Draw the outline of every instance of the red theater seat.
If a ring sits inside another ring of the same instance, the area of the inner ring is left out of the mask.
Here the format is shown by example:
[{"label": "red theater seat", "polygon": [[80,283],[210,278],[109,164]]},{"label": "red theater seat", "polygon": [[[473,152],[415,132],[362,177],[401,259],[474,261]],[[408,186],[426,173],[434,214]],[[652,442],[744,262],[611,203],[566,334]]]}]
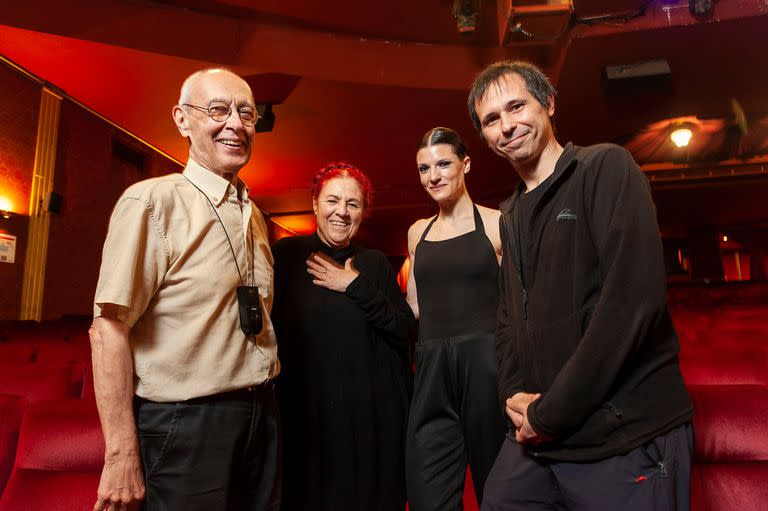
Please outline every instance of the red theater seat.
[{"label": "red theater seat", "polygon": [[768,350],[752,347],[741,348],[737,347],[708,346],[694,350],[680,351],[680,369],[687,385],[732,385],[747,384],[768,385]]},{"label": "red theater seat", "polygon": [[71,342],[61,342],[51,341],[49,342],[43,342],[39,343],[36,360],[39,363],[80,363],[85,362],[90,363],[91,357],[90,344],[86,343]]},{"label": "red theater seat", "polygon": [[21,396],[32,402],[55,399],[62,399],[69,396],[71,391],[71,364],[27,364],[19,365],[6,363],[0,365],[0,393]]},{"label": "red theater seat", "polygon": [[768,463],[768,387],[760,385],[692,385],[688,387],[694,403],[695,413],[694,420],[696,447],[696,461],[710,463],[759,461]]},{"label": "red theater seat", "polygon": [[750,330],[744,330],[740,331],[713,331],[702,338],[702,347],[711,347],[717,349],[723,349],[739,351],[747,350],[768,353],[768,333]]},{"label": "red theater seat", "polygon": [[44,321],[40,323],[40,330],[45,333],[49,340],[79,343],[83,342],[88,343],[88,332],[92,319],[90,316],[70,316],[59,319]]},{"label": "red theater seat", "polygon": [[86,343],[54,342],[40,342],[37,358],[37,363],[42,364],[68,364],[70,367],[71,375],[68,396],[77,397],[81,396],[85,371],[87,366],[91,364],[90,344]]},{"label": "red theater seat", "polygon": [[692,472],[691,493],[691,511],[758,511],[765,510],[768,505],[768,464],[743,463],[739,464],[694,464]]},{"label": "red theater seat", "polygon": [[39,345],[35,342],[17,341],[10,341],[8,342],[0,342],[0,363],[5,364],[27,364],[31,363],[35,360]]},{"label": "red theater seat", "polygon": [[95,401],[95,391],[93,377],[93,371],[92,366],[88,365],[85,369],[84,373],[81,397],[84,400]]},{"label": "red theater seat", "polygon": [[768,338],[768,317],[765,323],[761,322],[737,320],[732,318],[724,317],[712,325],[711,329],[704,333],[704,335],[712,336],[717,335],[737,335],[741,334],[758,335]]},{"label": "red theater seat", "polygon": [[31,320],[4,320],[0,322],[0,340],[6,341],[21,340],[36,339],[39,328],[39,323]]},{"label": "red theater seat", "polygon": [[767,509],[768,502],[768,387],[756,385],[689,386],[695,409],[694,422],[696,448],[692,479],[692,509],[699,511],[737,511]]},{"label": "red theater seat", "polygon": [[739,321],[763,323],[768,315],[768,308],[764,305],[755,305],[751,306],[729,307],[724,307],[722,311],[722,315],[732,319],[735,321]]},{"label": "red theater seat", "polygon": [[678,307],[670,309],[671,316],[682,345],[698,343],[701,334],[707,330],[714,320],[715,314],[713,308],[701,308]]},{"label": "red theater seat", "polygon": [[20,429],[24,413],[27,407],[27,401],[23,398],[19,396],[12,396],[0,394],[0,494],[1,496],[13,468]]},{"label": "red theater seat", "polygon": [[39,322],[33,321],[0,321],[0,341],[48,341],[82,343],[88,343],[88,330],[92,319],[88,317],[77,316]]},{"label": "red theater seat", "polygon": [[23,420],[13,472],[0,501],[0,511],[79,511],[92,509],[94,503],[104,456],[104,444],[97,413],[93,402],[74,400],[41,402],[31,405]]},{"label": "red theater seat", "polygon": [[35,343],[46,339],[46,336],[37,329],[33,329],[31,330],[22,330],[9,332],[7,336],[7,342],[18,342]]}]

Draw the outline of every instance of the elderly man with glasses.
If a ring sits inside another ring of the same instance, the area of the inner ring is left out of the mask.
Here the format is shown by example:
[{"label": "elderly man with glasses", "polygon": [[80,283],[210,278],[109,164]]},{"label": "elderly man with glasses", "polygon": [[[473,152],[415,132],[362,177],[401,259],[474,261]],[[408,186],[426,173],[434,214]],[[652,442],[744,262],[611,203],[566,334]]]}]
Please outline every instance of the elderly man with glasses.
[{"label": "elderly man with glasses", "polygon": [[181,135],[189,140],[189,158],[183,173],[146,180],[129,187],[118,200],[110,221],[95,298],[94,321],[90,331],[96,396],[106,444],[105,461],[94,510],[134,509],[142,499],[146,509],[222,510],[279,509],[280,471],[279,419],[271,382],[279,372],[276,341],[269,314],[272,304],[273,272],[265,222],[259,210],[249,201],[247,185],[237,176],[251,156],[255,125],[259,118],[249,85],[237,75],[219,68],[196,72],[184,82],[178,104],[171,113]]}]

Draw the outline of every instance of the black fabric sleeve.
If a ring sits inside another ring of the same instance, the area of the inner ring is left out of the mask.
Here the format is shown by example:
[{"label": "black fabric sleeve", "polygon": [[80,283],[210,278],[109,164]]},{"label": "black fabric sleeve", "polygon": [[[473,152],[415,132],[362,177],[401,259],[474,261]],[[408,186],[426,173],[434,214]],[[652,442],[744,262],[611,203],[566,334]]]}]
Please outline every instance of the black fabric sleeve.
[{"label": "black fabric sleeve", "polygon": [[514,327],[511,322],[509,309],[510,303],[508,279],[516,279],[515,274],[509,275],[514,271],[511,266],[512,251],[509,242],[506,225],[502,214],[499,221],[499,227],[502,249],[504,254],[499,274],[499,303],[497,311],[496,344],[496,352],[499,363],[498,372],[498,384],[500,404],[503,412],[506,407],[505,403],[506,399],[523,390],[523,382],[516,353],[513,344]]},{"label": "black fabric sleeve", "polygon": [[665,309],[665,273],[662,247],[655,212],[647,179],[627,151],[617,146],[607,146],[595,159],[594,167],[585,178],[585,214],[599,260],[599,269],[602,285],[590,322],[575,351],[560,371],[546,394],[528,407],[528,418],[535,432],[556,438],[577,430],[605,401],[616,384],[623,366],[649,335],[655,324],[661,320]]},{"label": "black fabric sleeve", "polygon": [[397,283],[393,270],[382,254],[377,262],[377,268],[369,274],[360,271],[359,275],[350,283],[345,292],[350,299],[360,307],[371,326],[386,338],[388,342],[400,348],[407,347],[409,333],[414,324],[415,320],[413,313]]}]

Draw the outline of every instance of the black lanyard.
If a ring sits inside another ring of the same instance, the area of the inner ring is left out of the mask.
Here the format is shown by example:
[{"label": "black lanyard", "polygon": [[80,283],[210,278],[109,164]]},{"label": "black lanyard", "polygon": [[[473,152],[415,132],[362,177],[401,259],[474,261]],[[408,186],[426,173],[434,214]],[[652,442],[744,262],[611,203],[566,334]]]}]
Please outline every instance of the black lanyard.
[{"label": "black lanyard", "polygon": [[[235,252],[226,228],[218,213],[216,208],[208,196],[194,183],[189,179],[186,175],[182,174],[188,182],[198,190],[206,199],[210,205],[224,231],[232,256],[236,266],[241,285],[245,286],[245,283],[243,279]],[[251,264],[252,268],[251,277],[252,282],[255,275],[255,253],[253,243],[253,235],[251,221],[250,217],[248,221],[251,241]],[[246,250],[246,266],[248,262],[248,258],[247,249]]]}]

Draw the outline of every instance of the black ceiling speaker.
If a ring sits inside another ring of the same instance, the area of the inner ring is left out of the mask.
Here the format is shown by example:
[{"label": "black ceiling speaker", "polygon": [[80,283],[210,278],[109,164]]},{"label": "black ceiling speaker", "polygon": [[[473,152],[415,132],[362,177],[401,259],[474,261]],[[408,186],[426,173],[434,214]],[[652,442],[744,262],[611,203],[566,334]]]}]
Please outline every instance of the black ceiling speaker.
[{"label": "black ceiling speaker", "polygon": [[256,105],[261,116],[254,127],[256,133],[268,132],[272,132],[275,122],[275,116],[272,110],[272,104],[267,103],[265,104]]},{"label": "black ceiling speaker", "polygon": [[63,197],[61,194],[51,191],[47,199],[47,204],[44,204],[45,208],[48,211],[52,213],[58,213],[61,211],[63,203]]},{"label": "black ceiling speaker", "polygon": [[711,15],[713,10],[714,0],[689,0],[689,8],[690,12],[694,17],[701,18],[707,18]]},{"label": "black ceiling speaker", "polygon": [[670,90],[672,83],[672,73],[669,63],[665,58],[616,65],[605,66],[603,70],[603,87],[606,94],[610,96],[632,96],[654,94],[664,90]]}]

